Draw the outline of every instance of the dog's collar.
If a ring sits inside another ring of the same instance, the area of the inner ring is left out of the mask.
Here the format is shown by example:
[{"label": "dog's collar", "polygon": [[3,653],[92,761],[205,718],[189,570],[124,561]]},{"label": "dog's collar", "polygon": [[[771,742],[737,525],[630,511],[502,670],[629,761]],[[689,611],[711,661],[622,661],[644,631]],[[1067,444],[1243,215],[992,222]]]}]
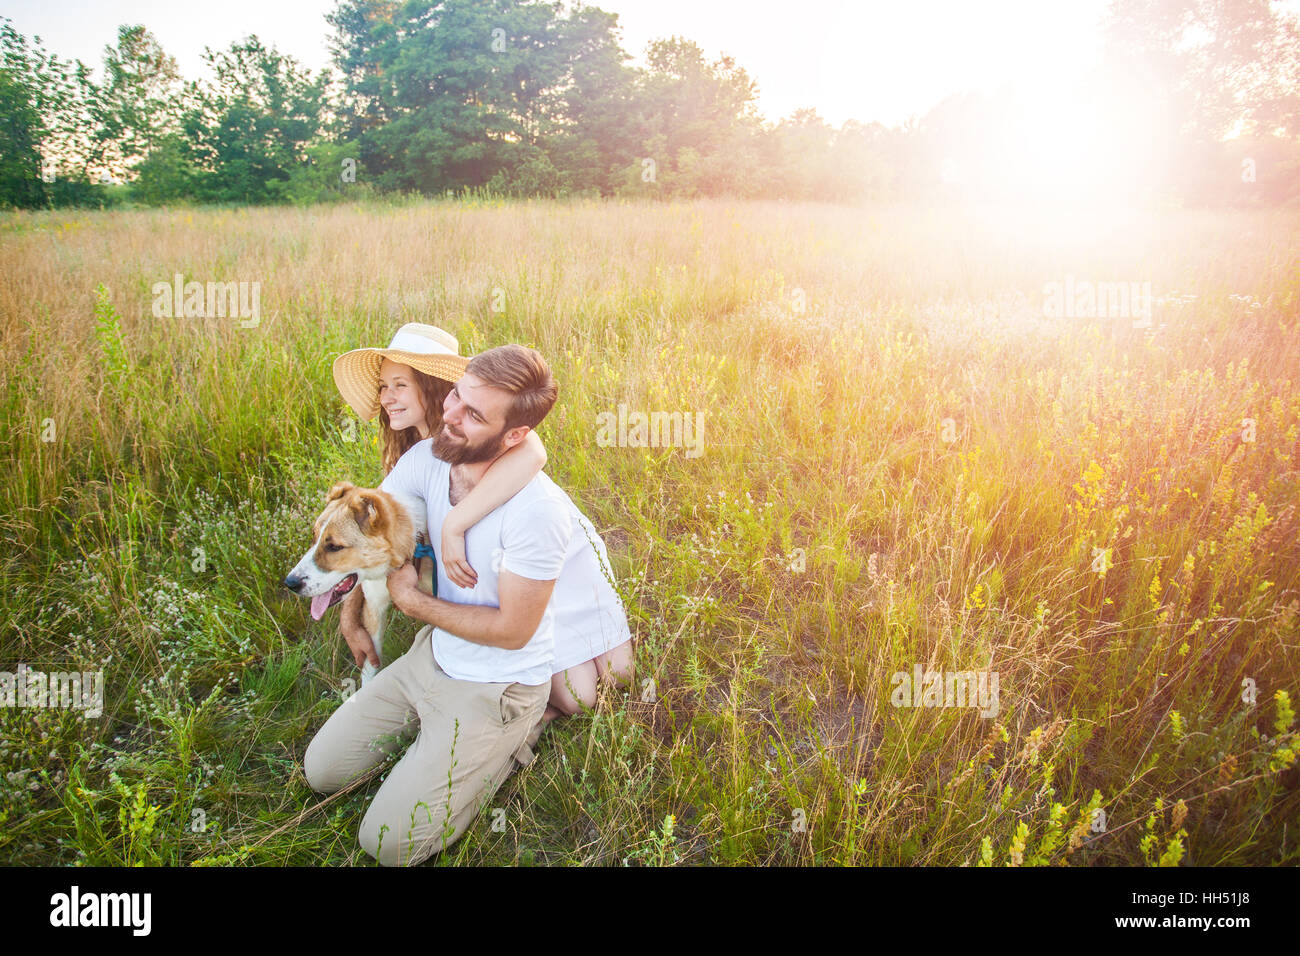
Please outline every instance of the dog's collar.
[{"label": "dog's collar", "polygon": [[417,543],[414,553],[414,558],[428,557],[436,560],[436,555],[431,545],[424,543]]}]

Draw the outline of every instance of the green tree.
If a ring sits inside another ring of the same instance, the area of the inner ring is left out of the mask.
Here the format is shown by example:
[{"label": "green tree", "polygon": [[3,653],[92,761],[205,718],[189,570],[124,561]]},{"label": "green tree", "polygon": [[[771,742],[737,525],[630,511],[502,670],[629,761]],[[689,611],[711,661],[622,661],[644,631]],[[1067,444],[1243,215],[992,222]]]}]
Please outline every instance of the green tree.
[{"label": "green tree", "polygon": [[297,205],[340,201],[370,195],[373,191],[365,170],[357,160],[359,151],[356,142],[336,143],[321,140],[306,147],[306,160],[291,170],[282,198]]},{"label": "green tree", "polygon": [[171,133],[159,140],[152,150],[134,169],[135,179],[132,185],[132,196],[145,204],[158,205],[192,200],[198,196],[201,173],[194,163],[189,145],[180,133]]},{"label": "green tree", "polygon": [[1154,89],[1179,122],[1181,132],[1218,140],[1231,133],[1279,132],[1293,137],[1300,133],[1300,17],[1265,0],[1112,0],[1105,24],[1108,68],[1131,78],[1130,88]]},{"label": "green tree", "polygon": [[89,176],[95,155],[91,140],[90,108],[97,94],[88,69],[78,61],[64,61],[43,49],[39,37],[31,41],[14,30],[6,17],[0,20],[0,101],[0,173],[0,203],[28,208],[47,205],[88,204],[99,200]]},{"label": "green tree", "polygon": [[800,109],[784,120],[772,131],[780,150],[780,164],[779,169],[781,193],[790,199],[838,199],[832,155],[836,132],[812,109]]},{"label": "green tree", "polygon": [[505,143],[523,141],[526,132],[507,93],[522,62],[517,46],[524,25],[515,18],[515,3],[425,2],[390,3],[347,0],[328,19],[335,29],[334,54],[345,83],[344,108],[353,118],[345,134],[359,139],[366,168],[372,171],[383,188],[434,192],[465,185],[480,186],[505,165]]},{"label": "green tree", "polygon": [[[41,122],[31,92],[19,73],[11,68],[7,48],[5,62],[0,65],[0,205],[30,208],[42,205],[45,199],[44,183],[41,178],[41,158],[40,149]],[[0,39],[7,46],[11,34],[5,33]]]},{"label": "green tree", "polygon": [[[724,56],[711,63],[706,61],[700,46],[679,36],[652,42],[647,55],[648,69],[638,86],[634,110],[641,155],[625,166],[623,192],[638,194],[667,194],[687,196],[728,192],[744,195],[765,172],[751,163],[756,155],[751,147],[762,126],[754,104],[758,88],[732,58]],[[646,160],[654,161],[654,183],[646,183]]]},{"label": "green tree", "polygon": [[635,121],[637,72],[625,65],[630,56],[619,45],[617,15],[592,7],[581,7],[559,23],[559,40],[569,67],[557,110],[556,132],[544,145],[567,193],[587,192],[610,195],[616,190],[620,170],[636,157],[639,131]]},{"label": "green tree", "polygon": [[[1152,182],[1163,184],[1163,190],[1193,201],[1220,202],[1285,201],[1294,191],[1287,185],[1295,171],[1296,142],[1300,141],[1300,17],[1265,0],[1113,0],[1105,24],[1105,74],[1113,100],[1136,101],[1143,112],[1143,140],[1136,145]],[[1255,160],[1257,181],[1243,176],[1242,160]]]},{"label": "green tree", "polygon": [[182,108],[180,76],[174,58],[165,53],[154,36],[142,25],[119,26],[117,46],[105,46],[103,65],[105,77],[92,111],[97,127],[95,138],[100,147],[100,161],[119,180],[132,178],[134,168],[169,134],[177,131]]},{"label": "green tree", "polygon": [[334,56],[344,79],[345,136],[359,140],[363,161],[381,187],[439,193],[446,189],[494,184],[512,191],[554,192],[582,188],[588,176],[597,179],[621,149],[611,135],[611,103],[617,103],[623,56],[611,34],[617,18],[585,7],[563,18],[559,4],[516,0],[410,0],[404,3],[345,0],[328,19],[335,28]]},{"label": "green tree", "polygon": [[205,51],[204,57],[215,75],[210,84],[191,84],[189,93],[192,104],[183,117],[184,159],[196,168],[195,181],[196,198],[208,201],[254,203],[283,199],[292,170],[308,160],[306,149],[321,134],[329,76],[327,71],[314,78],[293,59],[265,46],[254,35],[222,52]]}]

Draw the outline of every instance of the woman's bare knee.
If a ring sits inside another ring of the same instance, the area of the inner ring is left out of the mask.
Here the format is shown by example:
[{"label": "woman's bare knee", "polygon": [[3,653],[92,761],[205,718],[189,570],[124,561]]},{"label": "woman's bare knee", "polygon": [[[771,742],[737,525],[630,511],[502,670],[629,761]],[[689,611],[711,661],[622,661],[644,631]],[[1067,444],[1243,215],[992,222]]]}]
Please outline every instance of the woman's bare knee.
[{"label": "woman's bare knee", "polygon": [[571,716],[596,705],[596,670],[593,662],[585,662],[553,676],[550,705],[566,715]]},{"label": "woman's bare knee", "polygon": [[582,706],[570,693],[565,692],[560,694],[553,694],[550,700],[550,707],[557,711],[557,716],[573,716],[581,712]]},{"label": "woman's bare knee", "polygon": [[618,684],[625,684],[632,681],[634,674],[634,658],[632,642],[630,640],[598,656],[594,662],[600,680],[607,683]]}]

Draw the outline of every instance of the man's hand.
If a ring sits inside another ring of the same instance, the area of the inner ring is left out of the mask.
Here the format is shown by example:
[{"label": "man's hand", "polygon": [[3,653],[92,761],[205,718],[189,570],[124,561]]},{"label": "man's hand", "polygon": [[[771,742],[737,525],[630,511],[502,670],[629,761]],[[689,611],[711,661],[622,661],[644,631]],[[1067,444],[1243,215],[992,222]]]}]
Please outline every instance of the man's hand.
[{"label": "man's hand", "polygon": [[387,579],[387,586],[394,605],[403,613],[409,616],[412,608],[424,595],[418,590],[418,577],[414,564],[409,561],[397,569],[389,572]]},{"label": "man's hand", "polygon": [[340,605],[340,631],[353,654],[356,666],[362,667],[368,659],[376,668],[380,667],[380,660],[375,650],[372,638],[361,621],[361,611],[364,601],[363,593],[360,587],[355,587]]}]

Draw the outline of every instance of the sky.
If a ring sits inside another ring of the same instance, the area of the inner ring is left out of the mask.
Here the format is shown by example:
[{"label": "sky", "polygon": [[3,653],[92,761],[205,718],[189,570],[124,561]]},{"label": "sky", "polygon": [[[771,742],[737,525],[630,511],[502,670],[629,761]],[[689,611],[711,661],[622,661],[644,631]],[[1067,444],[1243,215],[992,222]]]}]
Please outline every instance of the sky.
[{"label": "sky", "polygon": [[[641,65],[649,41],[677,34],[697,42],[710,60],[728,54],[759,84],[758,110],[772,121],[809,106],[836,127],[850,118],[893,126],[923,114],[949,94],[972,90],[991,90],[1007,83],[1031,85],[1043,75],[1082,72],[1097,59],[1100,42],[1099,25],[1107,0],[849,0],[615,0],[598,0],[594,5],[619,15],[623,48]],[[337,5],[333,0],[225,0],[212,4],[153,0],[0,0],[0,11],[20,34],[40,36],[47,50],[99,69],[104,46],[114,43],[119,24],[144,23],[176,59],[185,78],[204,76],[203,47],[223,48],[251,32],[315,70],[330,66],[325,15]]]}]

